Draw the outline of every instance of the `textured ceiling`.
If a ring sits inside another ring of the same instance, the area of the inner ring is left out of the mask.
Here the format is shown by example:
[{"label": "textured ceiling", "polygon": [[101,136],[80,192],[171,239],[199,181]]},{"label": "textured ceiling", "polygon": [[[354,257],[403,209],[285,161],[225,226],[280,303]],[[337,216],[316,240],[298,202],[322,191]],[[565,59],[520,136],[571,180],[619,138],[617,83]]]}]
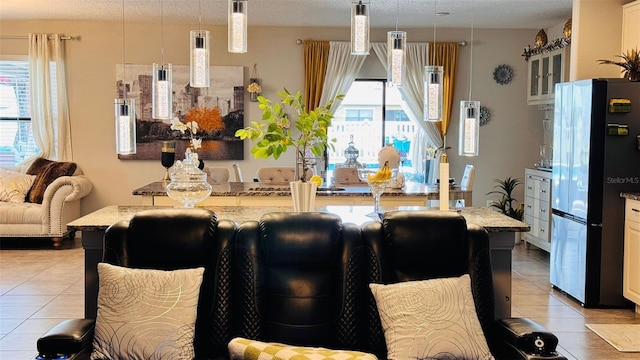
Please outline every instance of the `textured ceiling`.
[{"label": "textured ceiling", "polygon": [[[476,28],[491,28],[538,29],[560,24],[571,17],[572,0],[369,0],[369,4],[371,18],[370,23],[372,28],[394,28],[398,17],[398,28],[433,27],[434,17],[437,27],[460,28],[469,28],[472,19]],[[315,26],[350,27],[350,0],[248,0],[249,25],[272,26]],[[116,0],[0,0],[0,20],[96,20],[123,21],[123,2]],[[226,24],[228,1],[222,0],[124,0],[125,21],[130,22],[161,22],[161,16],[165,23],[197,23],[200,12],[202,24],[219,25]],[[435,16],[435,12],[450,12],[448,16]]]}]

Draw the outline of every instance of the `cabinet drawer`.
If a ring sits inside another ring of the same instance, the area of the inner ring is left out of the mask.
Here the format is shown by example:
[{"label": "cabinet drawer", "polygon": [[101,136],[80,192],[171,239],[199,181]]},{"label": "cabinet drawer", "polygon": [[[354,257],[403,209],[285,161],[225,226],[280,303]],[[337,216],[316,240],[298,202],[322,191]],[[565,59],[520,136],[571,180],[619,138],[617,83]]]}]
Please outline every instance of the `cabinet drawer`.
[{"label": "cabinet drawer", "polygon": [[539,205],[537,211],[538,217],[543,220],[548,221],[550,215],[550,211],[549,202],[540,200]]},{"label": "cabinet drawer", "polygon": [[536,177],[529,175],[526,180],[525,183],[525,196],[534,198],[537,197],[537,190],[535,189],[539,188],[539,184],[540,180]]},{"label": "cabinet drawer", "polygon": [[625,215],[625,220],[631,221],[635,222],[640,223],[640,201],[632,200],[628,199],[624,202],[626,202]]},{"label": "cabinet drawer", "polygon": [[548,242],[549,236],[549,223],[550,222],[539,219],[537,223],[537,235],[539,238],[543,238],[547,240]]},{"label": "cabinet drawer", "polygon": [[550,180],[546,178],[540,179],[538,191],[540,200],[541,199],[543,199],[548,201],[550,198],[551,191],[551,187]]}]

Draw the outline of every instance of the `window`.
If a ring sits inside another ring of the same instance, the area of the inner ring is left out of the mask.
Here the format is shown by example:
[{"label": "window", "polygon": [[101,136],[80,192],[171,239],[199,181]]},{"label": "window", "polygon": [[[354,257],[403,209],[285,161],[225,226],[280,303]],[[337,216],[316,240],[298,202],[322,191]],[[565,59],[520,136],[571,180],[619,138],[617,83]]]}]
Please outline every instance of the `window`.
[{"label": "window", "polygon": [[334,151],[328,150],[328,175],[329,180],[334,169],[347,161],[343,152],[349,147],[349,143],[353,138],[353,146],[359,150],[358,162],[367,167],[378,167],[378,153],[385,144],[390,143],[399,151],[403,160],[402,167],[403,174],[409,179],[411,175],[411,162],[407,158],[411,141],[417,129],[401,106],[401,96],[395,87],[387,86],[386,80],[356,80],[346,94],[341,106],[335,113],[329,132],[330,138],[336,138]]},{"label": "window", "polygon": [[[29,65],[27,60],[0,60],[0,167],[12,167],[38,152],[33,136],[31,125],[29,85]],[[51,80],[55,85],[55,77]]]}]

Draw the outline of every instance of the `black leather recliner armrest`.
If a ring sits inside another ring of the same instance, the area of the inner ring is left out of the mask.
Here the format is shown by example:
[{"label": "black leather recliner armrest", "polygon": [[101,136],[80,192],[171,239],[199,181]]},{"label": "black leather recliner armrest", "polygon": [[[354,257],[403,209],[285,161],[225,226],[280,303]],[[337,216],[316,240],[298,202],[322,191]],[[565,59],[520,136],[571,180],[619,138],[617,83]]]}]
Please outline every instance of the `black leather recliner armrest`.
[{"label": "black leather recliner armrest", "polygon": [[532,360],[548,359],[566,360],[566,358],[556,352],[556,347],[558,343],[557,337],[542,326],[527,318],[506,318],[497,320],[498,336],[505,341],[512,350],[517,352],[523,359]]},{"label": "black leather recliner armrest", "polygon": [[91,345],[93,338],[95,321],[90,319],[69,319],[61,322],[37,340],[37,346],[40,359],[54,359],[58,358],[62,355],[66,355],[70,358],[76,358],[71,355],[86,352],[90,350]]}]

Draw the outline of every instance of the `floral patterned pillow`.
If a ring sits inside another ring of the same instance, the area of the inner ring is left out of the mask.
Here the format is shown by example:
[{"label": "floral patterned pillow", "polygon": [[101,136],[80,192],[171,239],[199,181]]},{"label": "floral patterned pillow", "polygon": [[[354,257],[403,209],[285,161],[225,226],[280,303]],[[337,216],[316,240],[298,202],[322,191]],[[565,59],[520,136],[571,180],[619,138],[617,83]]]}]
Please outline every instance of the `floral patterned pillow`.
[{"label": "floral patterned pillow", "polygon": [[0,169],[0,201],[18,203],[23,203],[27,194],[33,185],[36,176],[2,169]]}]

